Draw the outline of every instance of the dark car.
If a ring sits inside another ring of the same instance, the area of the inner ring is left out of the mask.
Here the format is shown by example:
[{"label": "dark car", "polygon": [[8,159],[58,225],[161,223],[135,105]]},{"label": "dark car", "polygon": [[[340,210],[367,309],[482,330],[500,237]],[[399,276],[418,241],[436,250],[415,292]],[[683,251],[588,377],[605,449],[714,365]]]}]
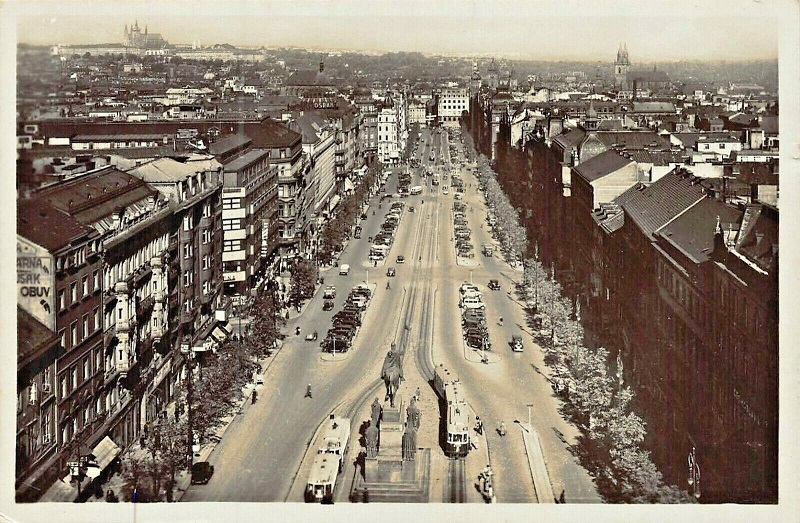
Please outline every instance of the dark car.
[{"label": "dark car", "polygon": [[405,259],[403,255],[398,255],[396,259],[396,263],[400,264],[405,263]]},{"label": "dark car", "polygon": [[332,310],[334,307],[334,301],[332,300],[324,300],[323,303],[323,310],[326,311]]},{"label": "dark car", "polygon": [[191,484],[207,484],[214,472],[214,466],[208,462],[197,462],[192,465],[191,478]]},{"label": "dark car", "polygon": [[[334,348],[338,352],[344,352],[348,350],[350,346],[350,342],[345,338],[337,336],[329,336],[322,342],[321,346],[324,352],[333,352]],[[335,341],[335,347],[334,346],[334,339]]]},{"label": "dark car", "polygon": [[491,345],[487,338],[489,337],[479,330],[475,329],[469,329],[466,336],[467,341],[467,345],[474,348],[481,348],[485,345],[486,349],[489,349]]},{"label": "dark car", "polygon": [[496,279],[491,279],[488,284],[488,288],[492,290],[499,290],[500,288],[500,284],[498,280]]}]

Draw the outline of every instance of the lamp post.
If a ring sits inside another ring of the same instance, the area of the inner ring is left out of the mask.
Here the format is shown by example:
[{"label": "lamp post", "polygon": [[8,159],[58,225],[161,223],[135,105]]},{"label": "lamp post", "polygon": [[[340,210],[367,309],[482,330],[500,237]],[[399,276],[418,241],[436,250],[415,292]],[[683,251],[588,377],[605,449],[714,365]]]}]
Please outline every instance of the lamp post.
[{"label": "lamp post", "polygon": [[696,499],[701,498],[700,483],[700,471],[696,455],[696,448],[693,446],[691,451],[688,456],[687,461],[688,459],[689,472],[688,483],[690,487],[693,487],[693,494]]},{"label": "lamp post", "polygon": [[192,424],[192,405],[193,377],[192,373],[193,367],[193,357],[190,344],[186,338],[181,342],[180,351],[184,355],[187,372],[187,446],[187,469],[189,474],[191,474],[193,459],[193,452],[194,440]]},{"label": "lamp post", "polygon": [[533,406],[533,404],[527,404],[528,416],[528,429],[529,433],[532,432],[531,410]]}]

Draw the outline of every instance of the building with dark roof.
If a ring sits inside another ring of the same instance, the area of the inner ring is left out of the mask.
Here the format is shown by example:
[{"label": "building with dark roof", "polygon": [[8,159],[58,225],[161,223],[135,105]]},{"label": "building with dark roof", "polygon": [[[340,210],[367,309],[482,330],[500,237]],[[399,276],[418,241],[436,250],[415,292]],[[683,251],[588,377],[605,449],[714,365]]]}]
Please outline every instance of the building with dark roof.
[{"label": "building with dark roof", "polygon": [[42,491],[48,488],[56,478],[54,471],[57,466],[58,457],[55,391],[56,359],[62,355],[64,350],[59,336],[18,305],[17,310],[17,406],[15,480],[16,499],[17,503],[36,501]]},{"label": "building with dark roof", "polygon": [[[169,325],[164,324],[165,313],[161,312],[169,287],[163,261],[168,247],[171,210],[166,199],[142,181],[110,166],[69,178],[33,193],[29,199],[19,201],[18,253],[28,251],[51,264],[54,277],[39,293],[51,294],[50,317],[40,315],[33,304],[19,297],[19,305],[60,334],[65,353],[56,361],[57,430],[55,434],[60,450],[57,466],[63,468],[69,459],[76,459],[80,447],[86,453],[108,436],[118,451],[131,443],[142,428],[142,423],[152,418],[144,407],[149,398],[143,394],[142,379],[156,364],[165,362],[164,355],[169,353]],[[69,243],[59,240],[45,230],[49,226],[56,230],[70,226]],[[75,495],[75,488],[55,490],[55,500]],[[29,264],[18,265],[18,271]]]},{"label": "building with dark roof", "polygon": [[[725,202],[719,187],[678,168],[650,185],[638,184],[621,194],[609,206],[594,213],[601,252],[592,255],[602,263],[595,269],[603,275],[602,303],[590,305],[589,310],[598,310],[608,344],[619,348],[628,379],[634,386],[646,420],[653,457],[668,481],[675,482],[685,474],[685,456],[694,446],[704,474],[703,498],[712,502],[731,500],[768,502],[777,495],[775,457],[777,410],[776,278],[777,266],[777,211],[759,204],[744,209]],[[762,235],[747,233],[761,211],[765,216]],[[747,469],[738,468],[732,460],[750,463]],[[749,319],[734,320],[744,310]],[[746,252],[745,243],[759,251]],[[748,364],[733,364],[739,358]],[[739,296],[730,294],[735,286]],[[763,386],[749,386],[755,381]]]}]

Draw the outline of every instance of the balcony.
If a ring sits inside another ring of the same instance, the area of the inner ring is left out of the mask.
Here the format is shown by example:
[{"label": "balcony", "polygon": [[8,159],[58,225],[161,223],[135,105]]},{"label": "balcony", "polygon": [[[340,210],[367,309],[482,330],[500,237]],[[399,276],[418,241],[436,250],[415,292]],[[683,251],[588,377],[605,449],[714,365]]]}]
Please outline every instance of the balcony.
[{"label": "balcony", "polygon": [[138,318],[145,318],[149,317],[155,304],[155,300],[153,295],[151,295],[146,298],[138,302],[136,309],[136,313]]}]

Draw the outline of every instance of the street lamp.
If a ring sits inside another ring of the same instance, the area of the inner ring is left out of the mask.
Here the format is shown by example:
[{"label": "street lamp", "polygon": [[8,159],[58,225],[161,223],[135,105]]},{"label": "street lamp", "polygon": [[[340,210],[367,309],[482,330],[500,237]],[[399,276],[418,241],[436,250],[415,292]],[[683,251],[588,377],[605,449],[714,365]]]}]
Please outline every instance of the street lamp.
[{"label": "street lamp", "polygon": [[689,475],[688,480],[689,487],[693,487],[693,493],[695,498],[698,499],[701,497],[700,484],[700,471],[696,456],[696,448],[693,446],[691,451],[688,456]]},{"label": "street lamp", "polygon": [[184,356],[187,373],[187,425],[188,429],[187,438],[187,471],[191,474],[193,459],[193,454],[194,438],[192,426],[192,402],[193,380],[192,372],[194,365],[193,356],[188,339],[184,339],[181,343],[180,348],[180,353]]}]

